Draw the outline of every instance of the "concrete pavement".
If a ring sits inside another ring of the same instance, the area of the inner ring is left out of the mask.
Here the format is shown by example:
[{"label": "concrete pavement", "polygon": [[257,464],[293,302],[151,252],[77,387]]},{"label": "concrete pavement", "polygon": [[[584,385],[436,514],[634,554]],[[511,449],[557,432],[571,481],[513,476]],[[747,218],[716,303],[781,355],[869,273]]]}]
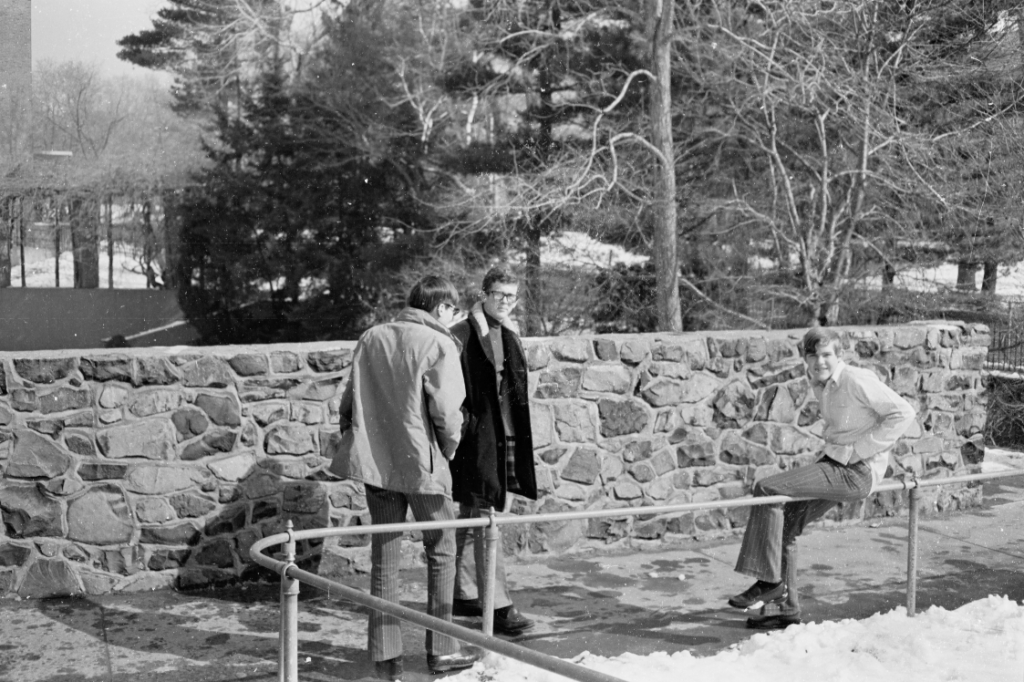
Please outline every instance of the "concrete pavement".
[{"label": "concrete pavement", "polygon": [[[278,617],[276,584],[252,584],[192,593],[165,591],[73,599],[0,601],[0,680],[15,682],[136,681],[155,680],[201,682],[276,680]],[[610,554],[581,553],[529,564],[509,562],[509,578],[517,606],[539,622],[535,629],[515,640],[529,647],[565,658],[587,651],[607,655],[687,650],[698,656],[712,655],[754,634],[745,628],[746,615],[725,606],[725,598],[747,587],[750,580],[731,571],[740,543],[736,537],[719,543]],[[993,593],[1024,602],[1024,475],[984,483],[984,507],[967,512],[921,518],[917,610],[937,605],[950,610]],[[906,604],[907,518],[896,518],[852,527],[816,528],[801,539],[802,575],[801,593],[805,622],[859,618]],[[314,588],[303,587],[300,608],[300,680],[362,680],[373,670],[366,653],[366,615],[363,609],[329,599]],[[422,629],[405,627],[407,682],[430,680],[425,661]],[[426,600],[422,571],[404,573],[402,602],[422,610]],[[352,582],[366,588],[367,577],[358,575]],[[464,624],[479,623],[479,619],[455,619]],[[1011,463],[1024,468],[1024,457]]]}]

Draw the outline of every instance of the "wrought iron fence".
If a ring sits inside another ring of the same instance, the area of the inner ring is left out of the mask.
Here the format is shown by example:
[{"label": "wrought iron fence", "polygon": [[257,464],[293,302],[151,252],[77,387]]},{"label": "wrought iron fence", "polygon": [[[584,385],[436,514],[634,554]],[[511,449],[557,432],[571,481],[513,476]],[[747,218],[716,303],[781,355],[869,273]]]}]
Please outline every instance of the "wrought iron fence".
[{"label": "wrought iron fence", "polygon": [[1011,325],[991,329],[991,339],[986,360],[985,369],[1011,372],[1024,374],[1024,323],[1017,325]]}]

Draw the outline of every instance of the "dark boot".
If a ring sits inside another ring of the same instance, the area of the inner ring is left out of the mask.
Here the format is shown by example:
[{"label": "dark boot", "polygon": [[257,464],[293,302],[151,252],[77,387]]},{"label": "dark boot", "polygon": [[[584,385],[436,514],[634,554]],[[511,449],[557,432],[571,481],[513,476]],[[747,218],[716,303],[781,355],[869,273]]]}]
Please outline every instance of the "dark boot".
[{"label": "dark boot", "polygon": [[493,627],[494,633],[509,636],[515,636],[535,626],[535,622],[525,616],[513,605],[494,610],[494,620]]},{"label": "dark boot", "polygon": [[788,596],[788,590],[785,582],[773,583],[759,580],[744,592],[729,599],[728,604],[733,607],[746,610],[760,608],[768,604],[784,602]]},{"label": "dark boot", "polygon": [[381,661],[374,661],[375,676],[377,679],[384,680],[391,682],[400,682],[403,674],[403,662],[402,655],[394,658]]},{"label": "dark boot", "polygon": [[478,600],[460,599],[453,599],[453,616],[468,617],[482,617],[482,609]]},{"label": "dark boot", "polygon": [[777,630],[784,629],[789,626],[801,623],[801,619],[799,615],[776,614],[757,618],[748,618],[746,622],[746,627],[750,629],[761,630]]}]

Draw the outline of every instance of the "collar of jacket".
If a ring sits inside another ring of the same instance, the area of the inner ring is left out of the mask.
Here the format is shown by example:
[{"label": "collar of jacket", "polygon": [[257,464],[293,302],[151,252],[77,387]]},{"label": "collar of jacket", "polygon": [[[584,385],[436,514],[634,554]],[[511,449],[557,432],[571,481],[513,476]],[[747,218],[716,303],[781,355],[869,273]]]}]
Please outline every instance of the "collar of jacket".
[{"label": "collar of jacket", "polygon": [[[469,312],[469,316],[482,340],[488,336],[490,328],[484,314],[482,302],[477,302]],[[507,316],[501,323],[502,326],[508,329],[518,336],[519,332],[518,325]]]},{"label": "collar of jacket", "polygon": [[398,315],[394,321],[417,324],[421,324],[441,333],[454,341],[455,340],[448,328],[427,312],[422,310],[410,307],[405,307]]},{"label": "collar of jacket", "polygon": [[[483,306],[482,302],[477,302],[469,312],[468,317],[471,325],[475,330],[479,337],[485,354],[492,365],[495,365],[495,361],[492,348],[488,338],[490,328],[484,315]],[[511,331],[518,336],[519,331],[517,326],[510,318],[506,317],[506,319],[501,322],[501,326]]]}]

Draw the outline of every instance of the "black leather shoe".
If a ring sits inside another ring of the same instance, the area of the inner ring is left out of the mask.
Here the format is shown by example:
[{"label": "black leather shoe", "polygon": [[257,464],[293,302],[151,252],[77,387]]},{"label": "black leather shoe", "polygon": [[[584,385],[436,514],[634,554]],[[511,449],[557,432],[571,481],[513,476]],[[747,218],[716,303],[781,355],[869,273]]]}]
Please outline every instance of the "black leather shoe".
[{"label": "black leather shoe", "polygon": [[759,580],[744,592],[729,599],[728,603],[731,607],[747,610],[761,608],[768,604],[780,603],[786,600],[788,596],[788,590],[785,582],[773,583]]},{"label": "black leather shoe", "polygon": [[465,669],[473,666],[478,661],[481,656],[479,651],[464,650],[456,653],[441,655],[427,654],[427,661],[428,667],[431,673],[436,674]]},{"label": "black leather shoe", "polygon": [[508,636],[514,636],[526,631],[533,627],[536,623],[523,615],[514,605],[495,610],[493,626],[494,633]]},{"label": "black leather shoe", "polygon": [[468,617],[482,617],[482,608],[477,600],[463,599],[453,599],[453,616]]},{"label": "black leather shoe", "polygon": [[385,680],[392,682],[400,682],[403,674],[403,664],[402,655],[394,658],[381,661],[374,661],[375,675],[376,679]]},{"label": "black leather shoe", "polygon": [[747,618],[746,625],[747,629],[764,630],[779,630],[784,629],[789,626],[798,624],[802,621],[798,615],[788,615],[779,614],[758,618]]}]

